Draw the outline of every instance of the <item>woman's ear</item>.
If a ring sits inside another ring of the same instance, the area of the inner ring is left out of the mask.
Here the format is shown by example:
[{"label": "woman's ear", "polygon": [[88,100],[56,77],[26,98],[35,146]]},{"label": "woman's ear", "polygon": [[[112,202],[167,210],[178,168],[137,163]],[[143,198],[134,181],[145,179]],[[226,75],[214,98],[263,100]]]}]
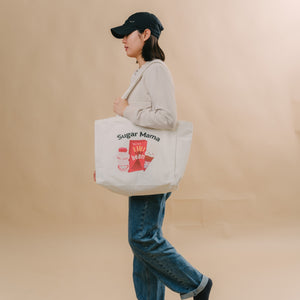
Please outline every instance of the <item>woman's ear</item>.
[{"label": "woman's ear", "polygon": [[151,30],[149,29],[145,29],[143,34],[144,36],[144,41],[145,41],[149,39],[151,35]]}]

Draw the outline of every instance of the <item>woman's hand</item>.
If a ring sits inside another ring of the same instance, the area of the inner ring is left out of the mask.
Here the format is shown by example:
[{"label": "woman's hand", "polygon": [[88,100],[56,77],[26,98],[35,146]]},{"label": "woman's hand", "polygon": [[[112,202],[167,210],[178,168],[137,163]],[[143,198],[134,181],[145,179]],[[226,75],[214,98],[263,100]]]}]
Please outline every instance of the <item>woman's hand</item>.
[{"label": "woman's hand", "polygon": [[113,111],[117,114],[121,116],[123,116],[124,111],[128,105],[128,101],[125,99],[123,99],[120,97],[116,99],[113,104]]}]

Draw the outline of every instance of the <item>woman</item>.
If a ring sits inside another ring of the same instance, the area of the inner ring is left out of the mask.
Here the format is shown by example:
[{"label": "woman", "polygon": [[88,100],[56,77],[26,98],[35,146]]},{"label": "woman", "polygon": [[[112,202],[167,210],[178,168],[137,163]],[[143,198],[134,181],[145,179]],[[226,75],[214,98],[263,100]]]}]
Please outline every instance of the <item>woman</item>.
[{"label": "woman", "polygon": [[[195,300],[208,300],[213,281],[191,266],[174,248],[163,236],[162,229],[165,207],[165,203],[171,193],[163,194],[129,197],[129,242],[134,255],[133,270],[133,276],[136,295],[139,300],[164,300],[165,285],[176,292],[180,293],[182,300],[193,296]],[[113,108],[114,112],[131,120],[134,124],[145,127],[168,130],[173,129],[176,123],[176,106],[174,94],[174,88],[170,72],[164,63],[165,56],[158,44],[158,40],[163,27],[161,23],[155,15],[145,12],[139,12],[130,16],[123,25],[111,29],[112,34],[117,38],[122,39],[127,56],[135,58],[140,68],[132,75],[132,81],[144,70],[143,76],[127,99],[118,98],[114,101]]]}]

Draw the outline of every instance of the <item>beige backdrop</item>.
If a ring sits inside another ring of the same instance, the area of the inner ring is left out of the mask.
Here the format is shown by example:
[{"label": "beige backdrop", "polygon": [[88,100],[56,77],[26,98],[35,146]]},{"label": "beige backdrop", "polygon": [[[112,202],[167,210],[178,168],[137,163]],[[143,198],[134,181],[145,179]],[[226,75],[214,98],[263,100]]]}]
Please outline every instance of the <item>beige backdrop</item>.
[{"label": "beige backdrop", "polygon": [[[138,66],[125,55],[121,41],[113,38],[109,29],[124,22],[129,15],[137,11],[151,11],[160,18],[165,28],[159,42],[166,53],[166,62],[172,72],[175,83],[179,118],[192,121],[195,129],[191,155],[185,176],[178,190],[168,202],[165,229],[166,236],[186,258],[203,272],[213,278],[215,283],[211,299],[246,299],[298,300],[300,295],[299,280],[300,256],[300,184],[300,5],[298,0],[214,0],[160,1],[80,0],[0,0],[1,117],[0,272],[0,300],[135,299],[131,278],[131,253],[127,243],[127,200],[94,184],[92,177],[94,166],[94,120],[112,116],[112,101],[126,90],[131,74]],[[175,293],[167,291],[166,300],[179,299]]]}]

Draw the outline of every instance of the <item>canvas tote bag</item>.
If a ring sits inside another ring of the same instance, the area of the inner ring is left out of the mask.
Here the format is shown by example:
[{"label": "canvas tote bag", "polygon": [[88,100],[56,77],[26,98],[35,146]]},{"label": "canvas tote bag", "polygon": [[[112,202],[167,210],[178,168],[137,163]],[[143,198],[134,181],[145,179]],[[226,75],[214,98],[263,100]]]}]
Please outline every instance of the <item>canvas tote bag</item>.
[{"label": "canvas tote bag", "polygon": [[[193,127],[191,122],[183,121],[178,121],[175,130],[161,130],[151,129],[134,125],[130,120],[120,116],[117,116],[109,118],[95,121],[95,159],[96,183],[105,187],[113,192],[127,196],[156,194],[170,192],[176,190],[180,180],[183,176],[189,156],[192,138]],[[124,94],[122,98],[126,100],[131,92],[142,77],[142,72]],[[151,63],[142,71],[144,72],[151,64]]]}]

